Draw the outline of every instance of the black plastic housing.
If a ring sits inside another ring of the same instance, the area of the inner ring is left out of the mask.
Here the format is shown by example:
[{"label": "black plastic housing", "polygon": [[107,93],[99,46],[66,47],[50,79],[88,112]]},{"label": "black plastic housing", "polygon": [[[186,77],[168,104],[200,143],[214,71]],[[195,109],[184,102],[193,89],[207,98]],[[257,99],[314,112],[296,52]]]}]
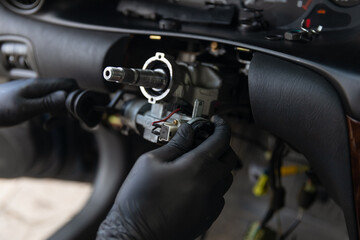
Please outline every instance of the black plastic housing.
[{"label": "black plastic housing", "polygon": [[342,104],[337,92],[324,77],[302,66],[264,54],[256,53],[252,60],[249,73],[249,85],[250,101],[255,122],[260,126],[286,141],[305,156],[327,190],[343,210],[345,217],[350,239],[358,239],[358,232],[356,221],[351,172],[351,166],[346,118]]}]

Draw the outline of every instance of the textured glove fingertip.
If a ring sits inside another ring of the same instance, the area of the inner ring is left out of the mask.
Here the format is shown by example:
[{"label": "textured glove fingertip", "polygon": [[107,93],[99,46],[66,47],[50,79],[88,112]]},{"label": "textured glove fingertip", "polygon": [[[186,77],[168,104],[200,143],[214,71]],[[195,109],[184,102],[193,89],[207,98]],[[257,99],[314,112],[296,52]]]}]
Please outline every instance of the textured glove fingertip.
[{"label": "textured glove fingertip", "polygon": [[67,84],[66,90],[69,91],[73,91],[79,88],[76,81],[73,79],[66,79],[65,81]]},{"label": "textured glove fingertip", "polygon": [[192,145],[194,141],[194,131],[192,127],[188,124],[182,124],[176,133],[173,139],[169,142],[171,146],[172,145],[181,145],[185,147],[186,148],[190,148]]},{"label": "textured glove fingertip", "polygon": [[186,124],[182,124],[178,130],[176,134],[176,136],[178,136],[182,138],[186,138],[187,139],[191,137],[192,138],[193,138],[194,132],[192,127],[190,126],[192,125]]},{"label": "textured glove fingertip", "polygon": [[194,139],[194,132],[192,128],[189,124],[182,124],[178,130],[176,134],[172,140],[168,143],[168,145],[173,146],[180,149],[184,151],[186,151],[190,150],[193,145]]},{"label": "textured glove fingertip", "polygon": [[43,103],[44,109],[45,111],[55,113],[61,110],[65,109],[65,103],[67,94],[65,91],[61,90],[60,90],[48,95],[43,98]]},{"label": "textured glove fingertip", "polygon": [[211,121],[214,123],[215,127],[215,131],[221,131],[224,136],[226,135],[226,140],[227,138],[229,142],[230,140],[231,135],[231,131],[230,127],[224,119],[217,115],[213,115],[215,116],[212,116]]},{"label": "textured glove fingertip", "polygon": [[226,123],[224,119],[217,115],[215,115],[211,117],[211,121],[217,126],[222,125],[226,125]]}]

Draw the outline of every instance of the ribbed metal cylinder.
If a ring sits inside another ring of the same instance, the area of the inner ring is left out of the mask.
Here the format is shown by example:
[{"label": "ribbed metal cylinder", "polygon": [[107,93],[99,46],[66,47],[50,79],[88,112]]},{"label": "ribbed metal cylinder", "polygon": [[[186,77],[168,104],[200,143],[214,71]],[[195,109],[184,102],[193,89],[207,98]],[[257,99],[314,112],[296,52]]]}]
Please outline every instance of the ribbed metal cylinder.
[{"label": "ribbed metal cylinder", "polygon": [[151,88],[162,89],[166,87],[168,83],[167,76],[163,70],[159,69],[154,70],[144,69],[146,70],[140,69],[129,68],[113,67],[105,67],[103,74],[104,79],[108,81],[137,86],[141,86],[147,88]]}]

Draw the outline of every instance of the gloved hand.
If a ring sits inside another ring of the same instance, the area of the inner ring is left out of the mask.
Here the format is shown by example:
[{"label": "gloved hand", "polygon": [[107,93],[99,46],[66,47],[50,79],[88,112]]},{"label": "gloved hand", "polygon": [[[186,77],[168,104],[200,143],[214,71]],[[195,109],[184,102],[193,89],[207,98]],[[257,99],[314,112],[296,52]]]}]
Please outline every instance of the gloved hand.
[{"label": "gloved hand", "polygon": [[224,157],[229,149],[230,133],[229,126],[220,118],[216,116],[214,120],[215,126],[214,133],[197,147],[193,149],[194,133],[190,125],[184,123],[174,137],[168,144],[141,156],[137,161],[120,189],[112,209],[100,227],[98,233],[98,240],[120,239],[149,240],[178,240],[194,239],[208,229],[221,212],[224,205],[224,200],[223,196],[232,184],[233,178],[231,171],[235,166],[237,159]]},{"label": "gloved hand", "polygon": [[25,79],[23,80],[17,80],[1,84],[0,85],[0,126],[9,126],[18,124],[39,114],[47,112],[55,113],[65,108],[65,99],[68,91],[74,89],[76,85],[74,81],[69,79]]}]

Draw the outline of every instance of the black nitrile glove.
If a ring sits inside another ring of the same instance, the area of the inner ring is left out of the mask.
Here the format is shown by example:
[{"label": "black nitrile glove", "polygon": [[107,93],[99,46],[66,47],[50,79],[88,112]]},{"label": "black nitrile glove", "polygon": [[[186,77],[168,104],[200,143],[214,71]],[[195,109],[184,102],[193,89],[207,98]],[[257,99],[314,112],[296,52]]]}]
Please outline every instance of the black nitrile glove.
[{"label": "black nitrile glove", "polygon": [[55,113],[64,109],[67,92],[75,88],[76,85],[74,81],[69,79],[26,79],[22,80],[17,80],[1,84],[0,85],[0,126],[9,126],[18,124],[35,116],[46,112]]},{"label": "black nitrile glove", "polygon": [[210,227],[222,210],[224,205],[224,200],[223,196],[232,184],[233,177],[231,171],[235,167],[236,159],[232,158],[224,158],[228,150],[231,132],[228,126],[220,117],[214,117],[215,126],[214,133],[196,148],[192,149],[194,138],[194,132],[190,125],[183,124],[173,139],[166,145],[143,155],[138,159],[121,188],[114,203],[113,207],[99,229],[97,240],[127,239],[138,240],[181,240],[194,239]]}]

